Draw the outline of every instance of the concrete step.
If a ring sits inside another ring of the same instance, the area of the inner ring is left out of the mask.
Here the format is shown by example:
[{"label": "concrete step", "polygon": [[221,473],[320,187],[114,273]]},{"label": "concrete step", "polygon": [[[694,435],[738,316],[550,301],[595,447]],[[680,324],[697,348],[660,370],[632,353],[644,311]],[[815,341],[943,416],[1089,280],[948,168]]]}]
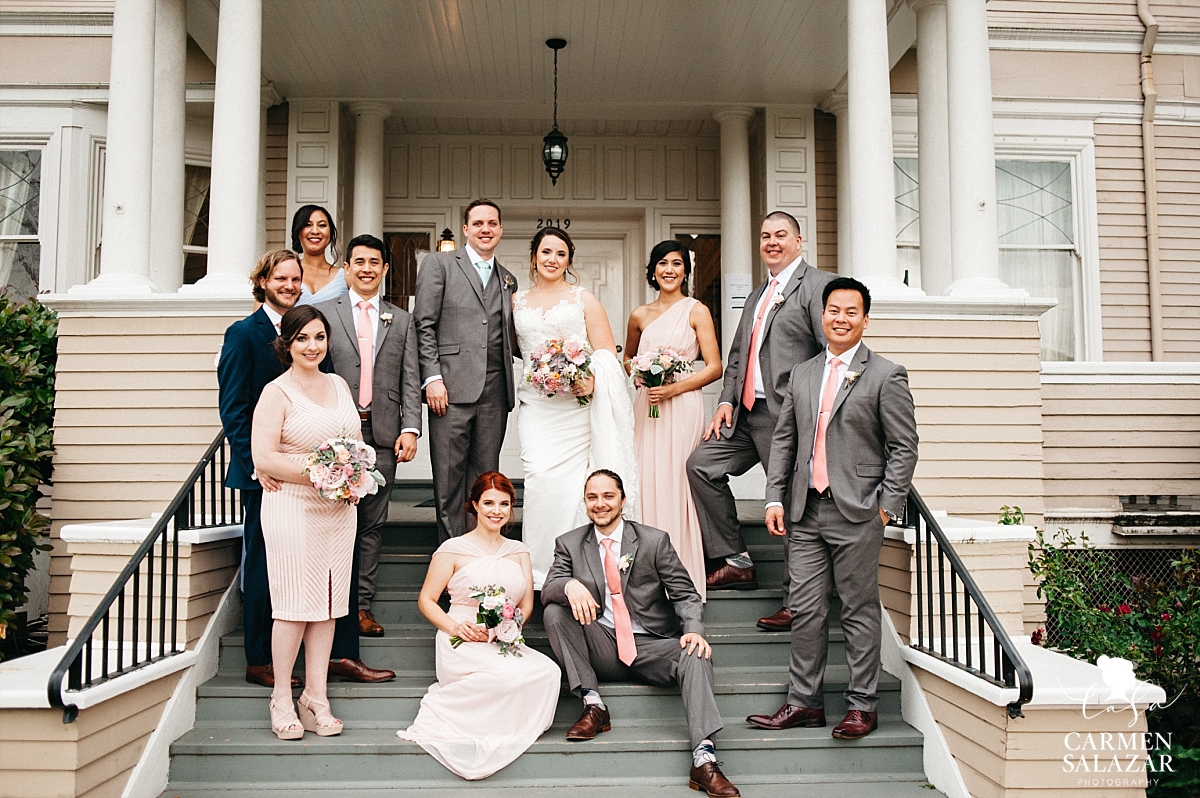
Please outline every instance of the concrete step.
[{"label": "concrete step", "polygon": [[[410,784],[415,781],[459,785],[463,783],[415,744],[396,738],[394,722],[375,727],[364,724],[350,727],[339,737],[321,738],[307,734],[302,741],[279,741],[266,729],[201,724],[172,744],[172,782],[217,784],[286,779],[288,783],[328,782],[346,787],[362,780]],[[741,776],[789,778],[822,774],[831,782],[838,782],[840,774],[873,774],[877,780],[899,773],[922,773],[921,735],[901,721],[884,720],[877,731],[858,741],[834,740],[828,728],[792,729],[772,734],[746,725],[728,725],[716,738],[724,772],[736,783]],[[609,783],[616,785],[629,778],[661,778],[667,784],[684,780],[691,761],[686,727],[680,722],[638,723],[615,721],[612,730],[591,741],[566,742],[566,724],[555,724],[519,759],[487,780],[489,786],[552,776],[556,784]]]}]

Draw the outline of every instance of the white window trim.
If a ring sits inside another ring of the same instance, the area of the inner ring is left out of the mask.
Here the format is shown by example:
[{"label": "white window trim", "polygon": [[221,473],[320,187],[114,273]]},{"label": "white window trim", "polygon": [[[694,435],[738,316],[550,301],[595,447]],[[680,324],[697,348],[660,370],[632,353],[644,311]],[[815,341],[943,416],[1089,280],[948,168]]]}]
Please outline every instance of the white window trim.
[{"label": "white window trim", "polygon": [[51,135],[28,135],[0,136],[0,149],[8,151],[22,151],[39,150],[39,169],[38,233],[34,235],[0,235],[0,241],[22,243],[39,243],[38,284],[38,294],[49,285],[53,285],[53,281],[47,282],[46,267],[47,246],[43,243],[46,236],[50,212],[46,201],[47,169],[49,158],[49,144]]}]

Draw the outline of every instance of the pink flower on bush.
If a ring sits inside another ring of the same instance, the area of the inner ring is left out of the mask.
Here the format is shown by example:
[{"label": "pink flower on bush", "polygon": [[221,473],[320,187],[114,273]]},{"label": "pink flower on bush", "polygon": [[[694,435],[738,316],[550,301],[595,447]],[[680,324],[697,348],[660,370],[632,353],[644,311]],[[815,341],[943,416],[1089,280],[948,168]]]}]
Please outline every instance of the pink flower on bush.
[{"label": "pink flower on bush", "polygon": [[1123,603],[1118,606],[1118,614],[1122,615],[1126,615],[1131,613],[1132,611],[1131,607],[1127,604]]},{"label": "pink flower on bush", "polygon": [[1045,632],[1043,628],[1037,628],[1031,635],[1030,641],[1033,645],[1038,646],[1042,645],[1045,637]]},{"label": "pink flower on bush", "polygon": [[1161,616],[1161,620],[1166,621],[1168,621],[1172,619],[1172,615],[1168,613],[1163,613]]}]

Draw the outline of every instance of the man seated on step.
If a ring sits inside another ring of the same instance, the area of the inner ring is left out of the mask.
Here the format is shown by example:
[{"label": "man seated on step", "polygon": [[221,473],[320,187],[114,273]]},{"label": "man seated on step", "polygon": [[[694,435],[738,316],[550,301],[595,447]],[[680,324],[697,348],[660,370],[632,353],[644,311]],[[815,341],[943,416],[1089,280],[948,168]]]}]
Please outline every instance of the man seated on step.
[{"label": "man seated on step", "polygon": [[788,536],[787,563],[792,585],[788,600],[792,612],[790,682],[786,703],[771,715],[751,715],[748,723],[768,730],[825,726],[823,683],[828,651],[829,583],[839,593],[849,679],[845,695],[848,713],[832,732],[833,738],[859,739],[877,728],[877,685],[880,671],[881,611],[878,583],[879,558],[886,524],[903,513],[919,454],[914,405],[905,369],[860,344],[869,322],[870,293],[860,281],[842,277],[832,280],[823,288],[825,351],[792,369],[772,440],[766,492],[766,526],[771,535]]},{"label": "man seated on step", "polygon": [[554,560],[542,589],[543,620],[554,654],[565,670],[571,691],[583,699],[584,714],[567,732],[567,740],[589,740],[610,729],[610,715],[598,692],[599,680],[624,680],[636,677],[653,685],[679,684],[693,750],[690,786],[711,796],[737,796],[741,794],[721,773],[711,738],[724,726],[715,700],[711,648],[703,636],[702,602],[665,531],[622,519],[626,493],[620,475],[603,468],[592,473],[585,482],[585,504],[591,523],[560,535],[556,540]]}]

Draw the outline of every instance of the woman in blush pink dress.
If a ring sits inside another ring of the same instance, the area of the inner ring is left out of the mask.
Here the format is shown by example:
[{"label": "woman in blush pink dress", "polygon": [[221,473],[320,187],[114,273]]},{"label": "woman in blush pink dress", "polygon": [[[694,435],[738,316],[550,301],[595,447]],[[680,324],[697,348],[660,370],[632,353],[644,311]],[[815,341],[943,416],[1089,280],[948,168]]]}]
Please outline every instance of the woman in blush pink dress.
[{"label": "woman in blush pink dress", "polygon": [[[641,480],[642,523],[666,530],[702,598],[705,594],[705,562],[699,521],[685,471],[687,458],[699,443],[707,420],[701,389],[721,376],[720,351],[711,314],[705,305],[686,295],[686,284],[692,268],[689,252],[679,242],[667,240],[654,246],[647,269],[647,282],[660,293],[656,301],[636,308],[629,318],[625,351],[631,355],[652,354],[665,347],[690,360],[703,359],[703,367],[675,382],[654,388],[638,387],[635,405],[635,443]],[[648,410],[653,403],[659,407],[659,417],[650,419]]]}]

